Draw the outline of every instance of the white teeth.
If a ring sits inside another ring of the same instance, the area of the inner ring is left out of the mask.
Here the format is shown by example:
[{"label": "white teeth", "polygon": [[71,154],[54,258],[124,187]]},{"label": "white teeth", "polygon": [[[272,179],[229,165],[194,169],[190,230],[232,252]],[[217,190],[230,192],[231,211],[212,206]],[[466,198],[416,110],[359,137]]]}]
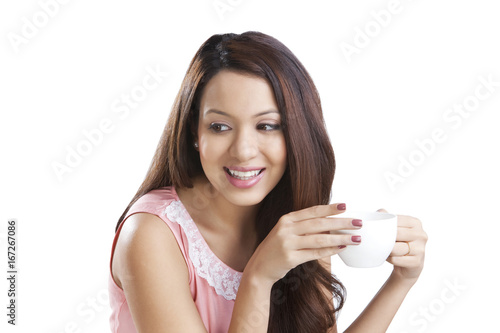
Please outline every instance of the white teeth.
[{"label": "white teeth", "polygon": [[228,169],[229,173],[234,177],[243,180],[247,180],[256,176],[262,171],[260,170],[256,170],[245,172],[238,171],[234,170]]}]

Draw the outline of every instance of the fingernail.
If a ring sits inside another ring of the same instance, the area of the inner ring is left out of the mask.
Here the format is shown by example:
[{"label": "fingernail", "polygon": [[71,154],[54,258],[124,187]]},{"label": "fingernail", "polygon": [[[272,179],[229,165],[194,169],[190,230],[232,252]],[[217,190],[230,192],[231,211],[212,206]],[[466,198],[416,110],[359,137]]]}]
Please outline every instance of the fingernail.
[{"label": "fingernail", "polygon": [[342,204],[338,204],[337,207],[338,210],[345,210],[346,208],[346,204],[344,203],[340,203]]},{"label": "fingernail", "polygon": [[346,245],[342,245],[337,247],[340,249],[342,249],[346,247]]},{"label": "fingernail", "polygon": [[362,220],[358,219],[353,219],[352,221],[352,225],[358,227],[362,227],[363,223],[362,225]]},{"label": "fingernail", "polygon": [[361,242],[361,236],[352,236],[351,239],[352,241],[357,243]]}]

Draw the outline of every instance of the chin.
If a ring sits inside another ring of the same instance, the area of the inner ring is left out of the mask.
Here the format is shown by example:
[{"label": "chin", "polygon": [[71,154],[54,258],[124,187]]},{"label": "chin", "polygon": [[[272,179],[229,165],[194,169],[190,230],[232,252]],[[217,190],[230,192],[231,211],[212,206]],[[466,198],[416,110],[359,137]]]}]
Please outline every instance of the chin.
[{"label": "chin", "polygon": [[257,205],[261,203],[267,195],[269,193],[263,193],[259,191],[255,191],[254,193],[250,193],[250,191],[244,190],[248,193],[242,192],[244,193],[231,193],[225,192],[223,195],[226,200],[237,206],[241,206],[248,207]]}]

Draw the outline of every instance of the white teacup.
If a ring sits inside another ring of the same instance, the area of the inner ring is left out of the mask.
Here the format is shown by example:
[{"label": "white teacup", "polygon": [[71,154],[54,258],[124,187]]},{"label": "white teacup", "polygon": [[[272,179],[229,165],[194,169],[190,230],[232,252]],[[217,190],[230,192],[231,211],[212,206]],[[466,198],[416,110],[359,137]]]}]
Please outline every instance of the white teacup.
[{"label": "white teacup", "polygon": [[335,215],[335,217],[345,217],[362,220],[363,225],[360,229],[354,230],[342,230],[338,233],[352,234],[361,236],[361,243],[358,245],[348,245],[348,247],[338,254],[345,264],[351,267],[366,268],[381,266],[386,260],[394,247],[397,233],[397,216],[393,214],[378,212],[362,212],[348,211],[341,214]]}]

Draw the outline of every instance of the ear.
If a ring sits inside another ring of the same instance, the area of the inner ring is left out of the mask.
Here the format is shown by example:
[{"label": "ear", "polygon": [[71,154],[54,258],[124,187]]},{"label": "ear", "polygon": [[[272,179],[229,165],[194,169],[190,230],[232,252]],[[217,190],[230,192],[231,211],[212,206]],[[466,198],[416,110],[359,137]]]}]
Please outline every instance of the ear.
[{"label": "ear", "polygon": [[199,151],[199,149],[198,136],[196,134],[192,133],[193,137],[193,146],[196,151]]}]

